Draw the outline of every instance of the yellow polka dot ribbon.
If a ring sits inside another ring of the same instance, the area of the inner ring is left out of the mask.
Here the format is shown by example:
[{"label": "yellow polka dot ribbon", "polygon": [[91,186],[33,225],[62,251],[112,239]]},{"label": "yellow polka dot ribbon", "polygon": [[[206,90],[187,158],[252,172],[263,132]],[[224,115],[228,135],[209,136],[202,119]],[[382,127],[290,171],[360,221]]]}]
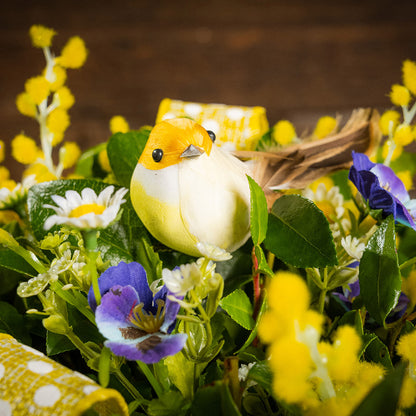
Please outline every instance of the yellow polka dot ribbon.
[{"label": "yellow polka dot ribbon", "polygon": [[213,131],[216,136],[216,145],[223,146],[231,150],[254,150],[259,139],[269,130],[269,126],[265,108],[257,106],[253,107],[234,106],[222,104],[206,104],[182,101],[165,98],[160,104],[156,120],[156,123],[167,119],[181,117],[187,117],[202,125],[205,129]]},{"label": "yellow polka dot ribbon", "polygon": [[69,369],[50,359],[40,352],[17,341],[9,335],[0,334],[0,416],[80,416],[89,409],[93,409],[98,415],[106,416],[111,415],[128,416],[128,411],[127,405],[120,393],[116,390],[103,388],[84,375]]}]

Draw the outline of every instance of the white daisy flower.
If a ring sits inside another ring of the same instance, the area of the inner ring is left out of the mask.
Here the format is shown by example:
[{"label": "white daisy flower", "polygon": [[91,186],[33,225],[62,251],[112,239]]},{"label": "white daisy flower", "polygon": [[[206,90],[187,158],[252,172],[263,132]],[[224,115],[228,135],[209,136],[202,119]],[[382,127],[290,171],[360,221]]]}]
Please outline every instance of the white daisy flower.
[{"label": "white daisy flower", "polygon": [[228,260],[232,258],[231,254],[225,250],[221,248],[211,244],[200,242],[199,241],[196,245],[197,248],[203,257],[216,261],[223,261]]},{"label": "white daisy flower", "polygon": [[363,254],[365,248],[365,244],[355,237],[348,235],[347,237],[343,237],[341,240],[341,244],[345,250],[348,254],[348,255],[357,260],[360,260]]},{"label": "white daisy flower", "polygon": [[36,183],[35,179],[35,175],[30,175],[23,179],[21,183],[16,184],[16,186],[12,189],[5,187],[0,188],[0,209],[3,209],[11,207],[26,197],[29,188]]},{"label": "white daisy flower", "polygon": [[114,186],[108,186],[97,196],[95,192],[90,188],[83,188],[81,195],[77,192],[72,190],[66,191],[65,197],[54,195],[50,198],[57,204],[57,206],[46,204],[42,207],[53,209],[56,213],[45,220],[44,229],[47,230],[56,225],[66,224],[81,229],[87,229],[106,228],[115,220],[120,209],[121,204],[125,202],[123,198],[128,190],[125,188],[118,189],[113,196]]},{"label": "white daisy flower", "polygon": [[339,187],[335,186],[331,187],[328,192],[324,183],[320,183],[317,188],[315,192],[308,188],[304,190],[303,195],[307,198],[312,200],[323,212],[328,219],[328,220],[333,221],[336,219],[340,219],[344,214],[345,210],[344,206],[344,199],[343,195],[339,192]]}]

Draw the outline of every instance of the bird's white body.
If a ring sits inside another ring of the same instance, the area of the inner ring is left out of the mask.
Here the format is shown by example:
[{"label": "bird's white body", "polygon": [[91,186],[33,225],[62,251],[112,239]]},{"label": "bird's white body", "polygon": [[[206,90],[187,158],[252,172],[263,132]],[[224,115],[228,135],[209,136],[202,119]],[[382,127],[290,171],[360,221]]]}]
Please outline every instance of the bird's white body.
[{"label": "bird's white body", "polygon": [[131,185],[132,191],[132,203],[141,220],[154,237],[171,248],[195,256],[201,255],[195,244],[199,242],[216,246],[230,252],[234,251],[245,243],[249,236],[249,220],[250,192],[247,177],[248,171],[244,163],[219,148],[214,143],[209,155],[204,153],[197,157],[185,158],[179,163],[155,170],[149,169],[138,163],[133,174]]}]

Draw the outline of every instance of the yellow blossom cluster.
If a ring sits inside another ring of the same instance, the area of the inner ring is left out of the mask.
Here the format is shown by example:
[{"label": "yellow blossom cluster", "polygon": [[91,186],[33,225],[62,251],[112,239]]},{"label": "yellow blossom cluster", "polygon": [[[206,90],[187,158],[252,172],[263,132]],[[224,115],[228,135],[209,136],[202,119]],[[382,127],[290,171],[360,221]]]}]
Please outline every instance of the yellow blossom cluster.
[{"label": "yellow blossom cluster", "polygon": [[74,97],[69,89],[65,84],[67,76],[67,68],[80,68],[84,63],[87,56],[87,50],[82,39],[77,36],[70,38],[62,50],[60,55],[55,57],[50,49],[53,37],[57,34],[54,30],[40,25],[34,25],[30,28],[29,33],[33,46],[43,50],[46,61],[46,66],[42,74],[30,78],[26,81],[24,91],[17,96],[16,103],[19,112],[36,120],[40,128],[40,147],[34,139],[22,133],[16,135],[12,142],[12,156],[19,162],[27,166],[23,176],[35,175],[37,182],[54,179],[61,177],[62,171],[75,165],[81,153],[77,144],[71,142],[63,145],[59,151],[59,161],[56,166],[52,157],[52,149],[62,142],[65,132],[71,123],[68,111],[73,105],[75,101]]},{"label": "yellow blossom cluster", "polygon": [[412,332],[402,336],[399,340],[396,347],[398,355],[400,355],[402,359],[408,362],[408,366],[403,381],[399,399],[399,408],[406,409],[412,407],[416,402],[416,331]]},{"label": "yellow blossom cluster", "polygon": [[391,88],[389,96],[392,104],[401,108],[402,114],[398,111],[394,110],[388,110],[384,112],[380,118],[379,124],[382,133],[389,138],[384,144],[382,150],[382,158],[389,164],[391,160],[395,160],[402,154],[403,148],[413,142],[416,138],[416,125],[412,124],[416,113],[416,62],[409,60],[404,60],[402,67],[402,84],[394,84]]},{"label": "yellow blossom cluster", "polygon": [[318,121],[315,127],[313,134],[314,137],[318,139],[322,139],[332,134],[336,133],[338,126],[338,121],[336,118],[329,116],[322,116]]},{"label": "yellow blossom cluster", "polygon": [[272,279],[267,291],[269,309],[262,318],[259,327],[259,336],[262,341],[269,344],[270,366],[273,372],[273,389],[277,398],[289,404],[297,405],[306,415],[349,415],[368,393],[383,377],[383,369],[380,365],[359,361],[361,339],[354,328],[347,326],[340,326],[333,338],[333,342],[321,341],[323,322],[323,316],[310,309],[310,294],[306,284],[300,276],[290,272],[278,272]]},{"label": "yellow blossom cluster", "polygon": [[275,142],[282,146],[286,146],[292,143],[297,137],[295,129],[293,125],[290,121],[286,120],[281,120],[275,124],[272,129],[272,137]]}]

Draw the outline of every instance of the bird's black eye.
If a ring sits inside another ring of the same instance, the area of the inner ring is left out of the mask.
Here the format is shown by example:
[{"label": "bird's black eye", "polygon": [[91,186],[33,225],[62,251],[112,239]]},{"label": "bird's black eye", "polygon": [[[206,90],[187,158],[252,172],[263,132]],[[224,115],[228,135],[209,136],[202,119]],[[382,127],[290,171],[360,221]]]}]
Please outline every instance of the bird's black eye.
[{"label": "bird's black eye", "polygon": [[152,153],[152,157],[155,162],[160,162],[163,156],[163,150],[159,148],[155,149],[154,149]]},{"label": "bird's black eye", "polygon": [[207,132],[213,143],[214,141],[215,143],[216,136],[214,132],[210,130],[207,130]]}]

